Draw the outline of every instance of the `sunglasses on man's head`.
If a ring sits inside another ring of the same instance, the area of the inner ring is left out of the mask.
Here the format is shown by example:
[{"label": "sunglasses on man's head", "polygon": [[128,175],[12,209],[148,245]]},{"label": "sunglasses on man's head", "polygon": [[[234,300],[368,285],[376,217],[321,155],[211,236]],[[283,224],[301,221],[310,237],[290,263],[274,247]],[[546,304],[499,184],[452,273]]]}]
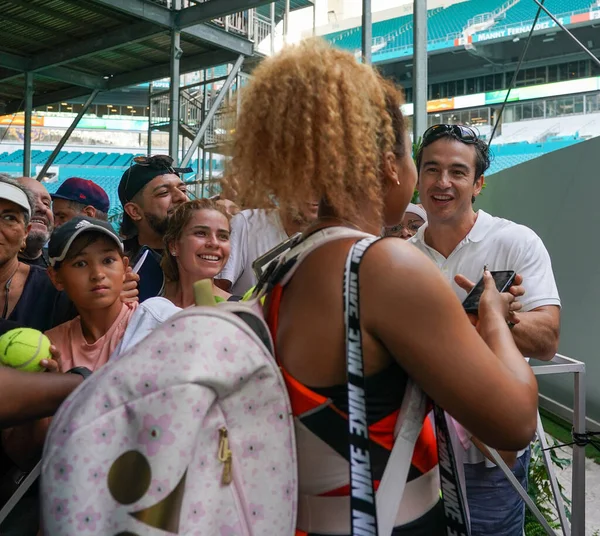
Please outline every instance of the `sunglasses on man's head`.
[{"label": "sunglasses on man's head", "polygon": [[463,125],[449,124],[439,124],[433,126],[426,130],[422,137],[422,146],[428,145],[440,138],[449,135],[462,142],[468,144],[473,144],[477,142],[478,137],[476,133],[472,128]]}]

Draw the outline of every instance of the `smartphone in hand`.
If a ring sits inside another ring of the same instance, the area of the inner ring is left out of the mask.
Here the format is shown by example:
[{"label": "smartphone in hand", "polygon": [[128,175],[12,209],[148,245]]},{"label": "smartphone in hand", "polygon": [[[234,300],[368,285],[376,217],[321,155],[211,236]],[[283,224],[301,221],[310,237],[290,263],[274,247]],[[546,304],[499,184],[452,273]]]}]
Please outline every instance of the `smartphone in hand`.
[{"label": "smartphone in hand", "polygon": [[[463,307],[467,313],[476,315],[478,314],[479,302],[484,290],[484,281],[482,277],[481,279],[467,296],[463,302]],[[496,284],[496,287],[500,293],[507,291],[514,282],[516,275],[515,271],[508,270],[504,271],[492,271],[491,274]]]}]

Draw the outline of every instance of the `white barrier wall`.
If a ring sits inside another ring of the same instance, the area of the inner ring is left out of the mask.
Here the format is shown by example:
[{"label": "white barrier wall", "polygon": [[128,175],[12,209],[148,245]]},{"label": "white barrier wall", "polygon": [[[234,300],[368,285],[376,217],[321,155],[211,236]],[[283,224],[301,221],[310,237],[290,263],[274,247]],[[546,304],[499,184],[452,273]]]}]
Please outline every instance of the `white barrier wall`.
[{"label": "white barrier wall", "polygon": [[[585,362],[587,369],[587,416],[600,423],[600,299],[600,138],[595,138],[554,152],[490,176],[487,181],[488,185],[476,203],[476,208],[481,208],[490,213],[531,227],[543,240],[550,254],[563,307],[562,314],[560,353]],[[541,393],[559,403],[572,408],[573,392],[572,375],[539,378]]]}]

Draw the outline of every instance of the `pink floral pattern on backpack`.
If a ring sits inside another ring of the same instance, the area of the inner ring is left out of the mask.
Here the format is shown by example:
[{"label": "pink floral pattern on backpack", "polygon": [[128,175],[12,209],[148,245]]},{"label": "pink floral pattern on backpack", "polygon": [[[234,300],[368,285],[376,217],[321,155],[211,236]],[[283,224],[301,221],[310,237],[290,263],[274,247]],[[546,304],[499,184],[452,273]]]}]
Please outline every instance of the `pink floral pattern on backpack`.
[{"label": "pink floral pattern on backpack", "polygon": [[[295,530],[297,491],[296,457],[291,410],[285,387],[275,361],[246,324],[233,315],[214,308],[194,308],[179,313],[129,351],[94,374],[69,399],[54,418],[44,450],[41,486],[44,533],[56,536],[96,536],[123,533],[153,536],[176,534],[231,536],[292,536]],[[159,508],[180,504],[169,508],[167,516],[151,515]]]}]

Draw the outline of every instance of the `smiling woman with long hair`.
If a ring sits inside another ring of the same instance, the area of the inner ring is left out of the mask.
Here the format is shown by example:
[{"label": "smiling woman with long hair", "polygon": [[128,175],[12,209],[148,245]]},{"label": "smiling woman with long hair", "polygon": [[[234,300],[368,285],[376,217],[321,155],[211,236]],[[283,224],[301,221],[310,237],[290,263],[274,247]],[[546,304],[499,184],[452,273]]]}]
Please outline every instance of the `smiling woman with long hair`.
[{"label": "smiling woman with long hair", "polygon": [[[230,173],[238,201],[249,207],[289,207],[318,193],[320,199],[319,218],[305,232],[306,237],[328,227],[350,228],[378,236],[382,228],[398,225],[414,191],[417,175],[411,155],[411,145],[400,109],[402,94],[369,66],[358,63],[352,55],[332,48],[320,40],[309,40],[262,62],[244,91],[237,124]],[[394,428],[409,378],[476,436],[495,448],[515,450],[527,445],[535,432],[538,384],[516,346],[505,320],[512,298],[498,293],[489,274],[480,304],[478,330],[473,327],[450,286],[434,264],[411,245],[397,238],[384,238],[368,249],[361,264],[360,301],[368,424],[378,443],[378,467],[372,467],[377,481],[394,439]],[[346,257],[355,239],[343,238],[326,243],[308,255],[285,287],[277,286],[267,300],[266,311],[275,342],[277,358],[285,376],[296,418],[300,492],[298,526],[301,534],[349,534],[348,438],[343,432],[333,433],[348,409],[342,284]],[[395,522],[394,535],[439,535],[447,533],[440,509],[435,440],[427,418],[415,449],[409,480]],[[320,429],[309,429],[302,417],[315,419],[320,411]]]},{"label": "smiling woman with long hair", "polygon": [[231,217],[225,208],[210,199],[197,199],[180,205],[170,219],[167,231],[164,236],[165,250],[161,265],[167,281],[165,287],[164,296],[179,307],[185,308],[194,304],[193,284],[199,280],[210,279],[213,283],[213,293],[217,301],[224,301],[231,298],[231,295],[214,285],[214,277],[223,269],[230,255],[230,221]]}]

